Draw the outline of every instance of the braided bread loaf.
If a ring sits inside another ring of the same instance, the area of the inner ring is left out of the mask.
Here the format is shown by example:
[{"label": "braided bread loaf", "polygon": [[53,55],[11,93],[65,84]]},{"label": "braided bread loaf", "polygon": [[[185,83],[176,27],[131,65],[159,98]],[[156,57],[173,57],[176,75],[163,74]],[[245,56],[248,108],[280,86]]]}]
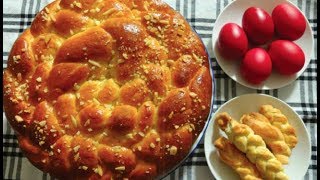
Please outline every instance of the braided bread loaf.
[{"label": "braided bread loaf", "polygon": [[249,126],[254,132],[256,134],[262,137],[262,138],[275,156],[282,164],[288,164],[288,160],[291,154],[291,150],[284,140],[284,139],[283,135],[280,130],[275,127],[271,125],[267,118],[261,114],[253,112],[253,113],[243,115],[240,120],[240,122]]},{"label": "braided bread loaf", "polygon": [[182,16],[160,0],[57,0],[44,8],[35,18],[30,28],[23,33],[16,41],[9,56],[8,67],[4,73],[4,107],[7,118],[17,134],[20,146],[26,156],[35,166],[57,178],[64,179],[152,179],[159,176],[177,164],[188,154],[193,143],[203,128],[209,114],[212,90],[212,81],[209,69],[208,57],[203,44]]},{"label": "braided bread loaf", "polygon": [[221,113],[216,117],[216,121],[218,125],[227,135],[229,140],[241,151],[245,153],[248,158],[251,162],[256,164],[258,171],[260,172],[264,179],[270,179],[283,180],[288,179],[288,176],[283,172],[283,168],[281,162],[277,160],[275,156],[268,150],[265,143],[261,137],[254,134],[253,130],[248,126],[244,124],[240,124],[240,123],[234,120],[226,113]]},{"label": "braided bread loaf", "polygon": [[222,161],[228,165],[237,172],[242,180],[261,180],[261,176],[257,170],[256,166],[247,159],[244,153],[243,153],[239,150],[227,139],[223,137],[219,137],[214,143],[215,147],[217,148],[219,152],[219,156]]},{"label": "braided bread loaf", "polygon": [[259,112],[265,116],[266,117],[267,117],[271,124],[276,127],[281,131],[284,136],[285,141],[291,149],[295,147],[298,141],[295,131],[295,130],[288,122],[288,120],[286,116],[282,114],[282,112],[278,109],[277,109],[270,105],[263,105],[262,107],[261,105]]}]

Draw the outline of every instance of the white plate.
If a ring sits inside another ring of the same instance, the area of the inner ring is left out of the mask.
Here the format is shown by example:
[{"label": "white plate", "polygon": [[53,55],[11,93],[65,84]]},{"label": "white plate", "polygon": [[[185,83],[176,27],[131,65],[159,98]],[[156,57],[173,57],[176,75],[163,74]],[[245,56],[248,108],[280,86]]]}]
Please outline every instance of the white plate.
[{"label": "white plate", "polygon": [[284,166],[285,172],[289,177],[289,179],[295,179],[299,180],[303,178],[308,168],[310,163],[311,151],[311,144],[309,135],[305,126],[303,122],[297,113],[288,105],[284,102],[278,99],[268,95],[262,94],[247,94],[234,98],[230,100],[219,108],[212,117],[213,118],[210,122],[206,131],[204,139],[204,147],[206,159],[208,164],[209,168],[216,179],[220,180],[234,180],[239,178],[235,171],[225,164],[220,160],[215,147],[214,148],[213,142],[220,136],[226,136],[214,123],[214,119],[217,114],[222,112],[226,112],[230,114],[235,120],[239,120],[242,115],[246,113],[254,112],[258,111],[260,106],[265,104],[269,104],[278,109],[288,118],[290,124],[295,128],[298,140],[296,147],[292,149],[292,153],[289,159],[289,164]]},{"label": "white plate", "polygon": [[216,58],[218,63],[224,72],[230,77],[237,82],[241,84],[250,88],[257,89],[275,89],[280,88],[289,84],[296,80],[304,71],[307,67],[310,61],[313,48],[313,39],[312,30],[308,21],[306,17],[307,26],[303,36],[294,42],[301,47],[304,52],[305,56],[305,63],[303,68],[297,73],[293,75],[289,76],[284,76],[277,73],[273,71],[270,77],[259,85],[254,85],[249,83],[241,77],[240,72],[240,61],[229,61],[224,59],[219,53],[217,49],[216,42],[218,38],[219,33],[222,27],[227,23],[232,22],[242,26],[241,22],[243,14],[247,8],[254,6],[259,7],[263,9],[271,15],[273,9],[278,5],[284,3],[291,4],[298,8],[293,4],[286,0],[235,0],[226,7],[221,13],[217,19],[214,26],[212,37],[212,41],[214,49],[214,54]]}]

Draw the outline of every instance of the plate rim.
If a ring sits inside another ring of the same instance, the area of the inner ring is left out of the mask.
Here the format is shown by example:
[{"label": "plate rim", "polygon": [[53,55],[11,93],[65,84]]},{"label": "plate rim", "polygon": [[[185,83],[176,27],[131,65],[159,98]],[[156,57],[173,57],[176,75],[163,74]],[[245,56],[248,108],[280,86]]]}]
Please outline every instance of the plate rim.
[{"label": "plate rim", "polygon": [[[213,126],[214,120],[213,118],[216,116],[218,111],[223,107],[227,105],[233,101],[239,98],[243,98],[249,96],[264,96],[264,97],[273,99],[280,102],[281,103],[286,106],[290,110],[298,117],[299,121],[302,125],[303,126],[303,130],[305,133],[307,137],[308,148],[308,163],[310,166],[311,162],[311,158],[312,152],[311,147],[312,143],[311,142],[311,138],[307,128],[305,124],[299,114],[290,106],[284,101],[278,98],[267,94],[261,93],[247,93],[249,94],[244,94],[234,97],[221,105],[218,109],[215,110],[214,114],[212,114],[210,122],[208,126]],[[209,137],[210,135],[208,134],[209,132],[207,129],[204,135],[204,148],[205,158],[207,162],[209,170],[214,177],[215,179],[220,180],[214,169],[213,165],[210,159],[208,149],[209,144],[206,142],[209,142],[209,141],[205,139],[211,138],[210,139],[210,143],[212,138],[213,137]],[[304,172],[304,175],[300,178],[303,178],[307,172],[308,171],[308,167],[307,167]]]},{"label": "plate rim", "polygon": [[[214,25],[214,26],[211,33],[211,44],[213,53],[213,57],[215,58],[217,63],[219,66],[227,76],[237,83],[243,86],[251,89],[264,90],[268,90],[279,89],[287,86],[293,83],[294,82],[305,72],[309,65],[312,58],[312,55],[314,51],[314,44],[315,46],[313,30],[312,29],[310,23],[305,15],[297,5],[296,5],[292,2],[288,0],[283,0],[284,2],[292,5],[301,12],[307,24],[305,32],[307,31],[307,28],[311,33],[311,37],[312,44],[310,54],[306,55],[305,52],[305,59],[307,63],[300,71],[295,74],[295,78],[280,85],[276,87],[268,88],[270,87],[265,87],[261,84],[256,85],[245,82],[241,82],[238,80],[232,77],[231,76],[227,71],[224,70],[227,69],[223,66],[221,66],[221,64],[216,56],[215,48],[216,44],[217,38],[215,38],[215,30],[216,26]],[[234,0],[226,6],[221,11],[216,19],[215,24],[219,19],[224,11],[230,6],[235,3],[241,0],[237,0],[237,1]],[[262,1],[260,0],[254,0],[257,1]],[[243,1],[248,1],[246,0],[242,0]],[[296,39],[295,41],[292,41],[295,43]],[[251,49],[254,48],[253,46]],[[277,0],[272,0],[275,1]],[[276,72],[271,72],[274,73]]]}]

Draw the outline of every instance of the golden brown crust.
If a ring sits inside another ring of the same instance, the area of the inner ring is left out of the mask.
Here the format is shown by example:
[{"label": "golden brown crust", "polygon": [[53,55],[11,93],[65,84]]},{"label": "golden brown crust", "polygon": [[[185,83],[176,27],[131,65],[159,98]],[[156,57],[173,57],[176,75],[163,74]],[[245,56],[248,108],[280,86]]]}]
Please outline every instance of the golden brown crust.
[{"label": "golden brown crust", "polygon": [[270,105],[263,105],[262,107],[261,105],[259,112],[265,116],[266,117],[267,117],[271,124],[277,128],[281,131],[284,137],[285,141],[291,149],[295,147],[298,141],[295,130],[289,123],[287,117],[278,109]]},{"label": "golden brown crust", "polygon": [[288,179],[288,176],[284,173],[284,169],[280,161],[278,161],[274,155],[270,151],[267,147],[261,136],[255,134],[253,130],[248,126],[244,124],[241,124],[235,120],[231,118],[228,114],[224,112],[217,115],[215,120],[220,128],[225,132],[229,139],[241,152],[245,153],[248,158],[250,162],[255,163],[258,170],[260,172],[264,179],[273,179],[280,180]]},{"label": "golden brown crust", "polygon": [[253,112],[249,114],[245,114],[241,117],[240,122],[249,126],[255,133],[256,134],[262,137],[262,138],[275,156],[282,164],[288,164],[288,160],[291,154],[291,150],[289,146],[285,143],[283,135],[280,130],[275,127],[271,125],[267,118],[261,114]]},{"label": "golden brown crust", "polygon": [[24,32],[16,41],[9,55],[8,67],[4,72],[4,107],[7,118],[17,134],[21,148],[32,163],[42,170],[62,179],[76,178],[81,179],[153,179],[174,166],[187,155],[193,143],[203,128],[210,110],[212,86],[207,53],[200,39],[192,30],[182,16],[160,0],[56,0],[38,13],[29,29]]},{"label": "golden brown crust", "polygon": [[248,160],[244,153],[243,153],[239,150],[227,139],[223,137],[219,137],[214,143],[215,146],[218,150],[220,159],[238,173],[241,179],[246,180],[261,180],[261,177],[255,165]]}]

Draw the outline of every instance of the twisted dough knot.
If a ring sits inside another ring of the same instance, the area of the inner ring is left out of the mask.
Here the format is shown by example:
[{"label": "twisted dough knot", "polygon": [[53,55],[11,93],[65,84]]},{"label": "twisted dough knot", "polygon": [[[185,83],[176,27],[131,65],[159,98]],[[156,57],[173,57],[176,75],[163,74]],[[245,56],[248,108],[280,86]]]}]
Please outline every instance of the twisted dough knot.
[{"label": "twisted dough knot", "polygon": [[284,137],[285,141],[291,149],[295,147],[298,141],[295,131],[295,129],[290,125],[286,116],[282,114],[282,112],[278,109],[277,109],[270,105],[263,105],[262,107],[261,105],[259,112],[265,116],[266,117],[267,117],[271,124],[279,129],[282,133]]},{"label": "twisted dough knot", "polygon": [[221,113],[215,118],[219,126],[227,135],[230,141],[241,151],[246,154],[246,155],[251,162],[256,164],[257,168],[266,179],[288,179],[287,175],[283,172],[283,168],[281,162],[277,160],[275,156],[270,152],[266,146],[265,142],[263,140],[260,136],[254,134],[253,130],[248,126],[244,124],[241,124],[234,120],[226,113]]},{"label": "twisted dough knot", "polygon": [[[23,150],[32,163],[41,169],[59,178],[83,177],[148,179],[153,178],[174,166],[187,154],[192,144],[202,130],[210,110],[212,86],[207,53],[203,44],[182,16],[160,0],[57,0],[44,8],[35,18],[30,28],[23,33],[16,41],[9,56],[8,67],[4,73],[4,105],[7,118],[17,133]],[[87,152],[83,146],[90,146]],[[119,146],[123,148],[113,148]]]}]

